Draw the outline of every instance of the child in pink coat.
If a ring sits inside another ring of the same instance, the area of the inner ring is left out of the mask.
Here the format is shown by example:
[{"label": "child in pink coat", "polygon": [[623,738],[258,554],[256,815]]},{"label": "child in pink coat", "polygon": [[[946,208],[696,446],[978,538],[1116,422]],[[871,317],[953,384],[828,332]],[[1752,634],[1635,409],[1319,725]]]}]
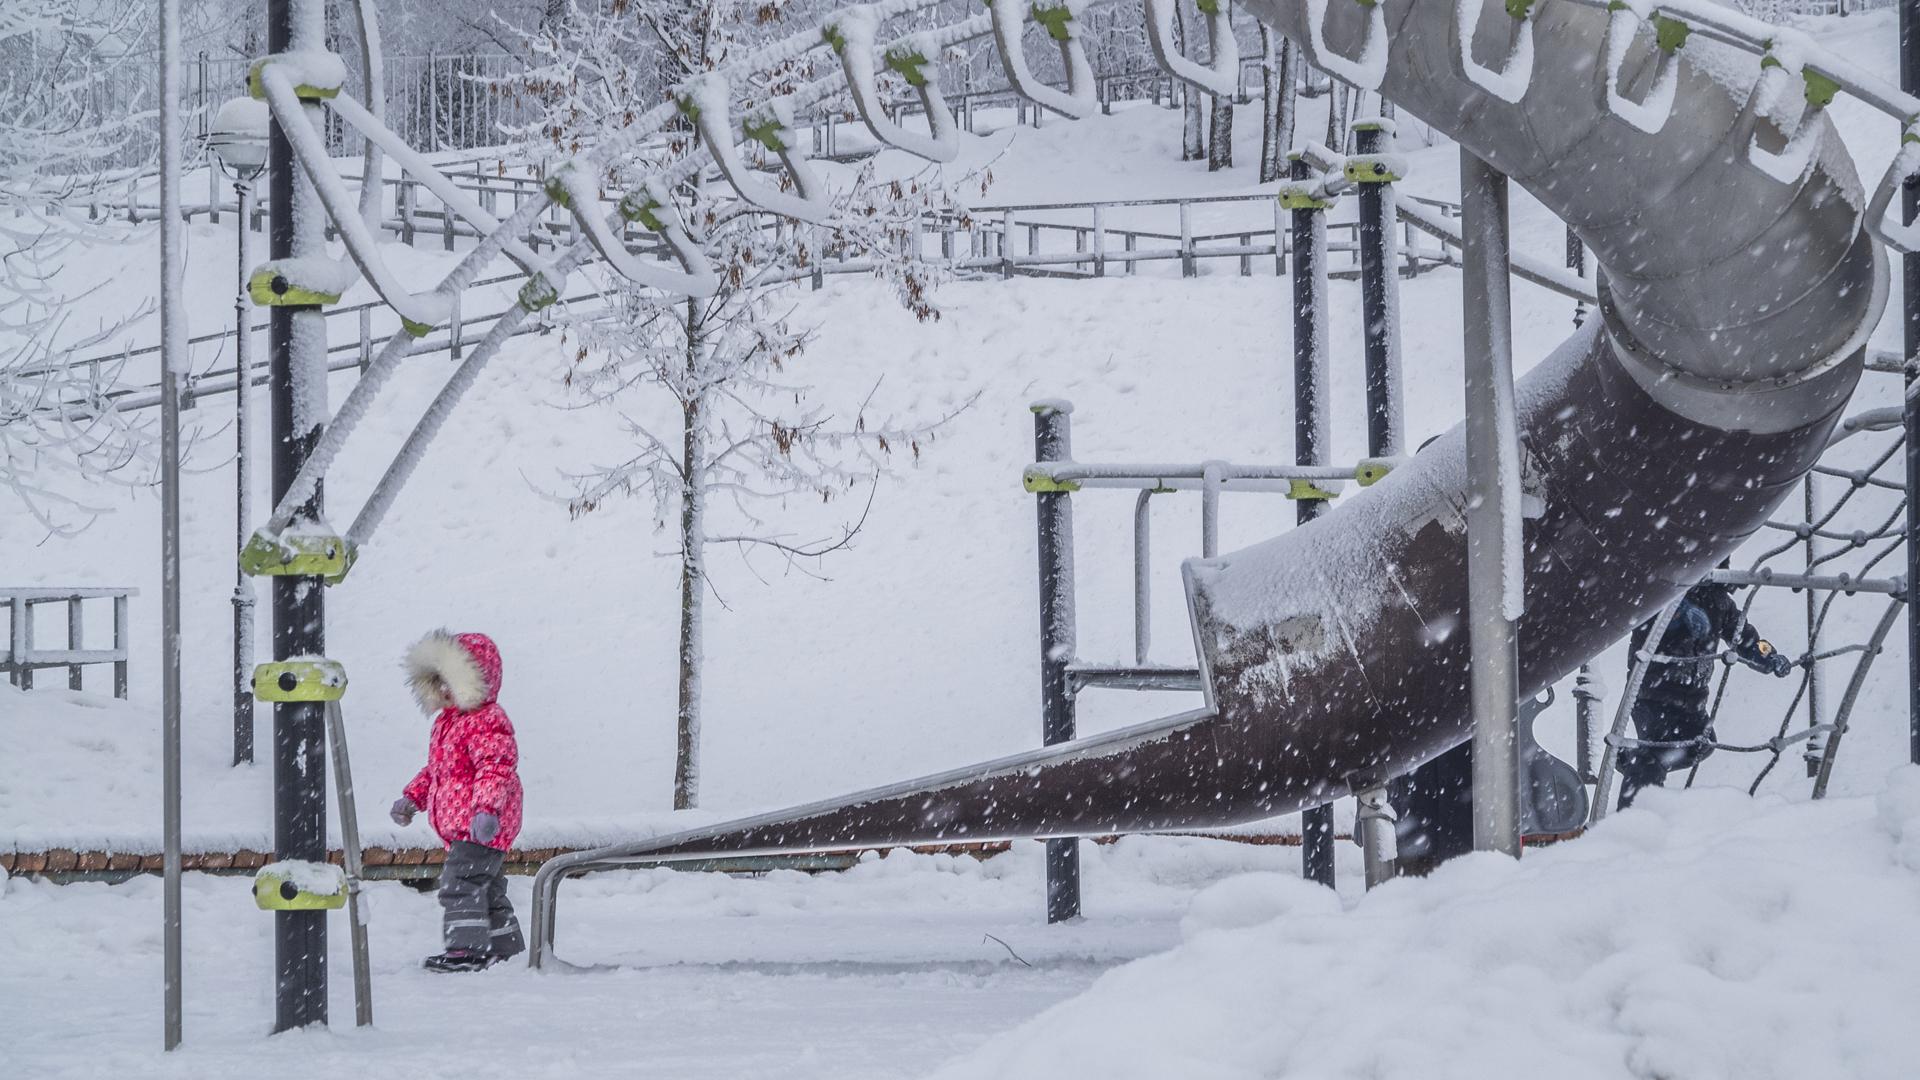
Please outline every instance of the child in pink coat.
[{"label": "child in pink coat", "polygon": [[444,972],[478,971],[522,951],[525,942],[506,892],[503,858],[521,828],[523,791],[517,772],[518,751],[512,724],[497,701],[503,672],[498,649],[485,634],[432,631],[409,649],[403,663],[411,690],[425,712],[434,718],[426,763],[391,808],[391,819],[405,827],[422,808],[449,852],[439,881],[445,951],[424,961],[429,970]]}]

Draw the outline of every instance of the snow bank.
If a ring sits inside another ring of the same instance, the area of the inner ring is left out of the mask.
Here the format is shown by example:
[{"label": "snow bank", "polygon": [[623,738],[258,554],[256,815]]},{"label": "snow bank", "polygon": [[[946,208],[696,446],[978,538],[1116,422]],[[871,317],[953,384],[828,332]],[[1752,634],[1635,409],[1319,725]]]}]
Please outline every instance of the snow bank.
[{"label": "snow bank", "polygon": [[1578,843],[1533,852],[1517,863],[1491,855],[1464,858],[1427,879],[1394,881],[1344,911],[1330,894],[1289,874],[1251,875],[1217,884],[1192,902],[1180,948],[1107,973],[1087,992],[937,1074],[941,1079],[1080,1076],[1108,1078],[1463,1077],[1647,1078],[1902,1077],[1913,1074],[1905,1013],[1920,996],[1920,938],[1911,929],[1920,901],[1920,768],[1894,772],[1881,795],[1809,804],[1716,791],[1655,792]]}]

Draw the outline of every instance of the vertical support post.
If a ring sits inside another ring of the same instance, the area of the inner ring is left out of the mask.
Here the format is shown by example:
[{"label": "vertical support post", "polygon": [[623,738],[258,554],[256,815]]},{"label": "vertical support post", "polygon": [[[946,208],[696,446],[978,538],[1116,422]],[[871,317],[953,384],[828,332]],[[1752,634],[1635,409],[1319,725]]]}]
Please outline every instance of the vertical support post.
[{"label": "vertical support post", "polygon": [[114,663],[114,697],[125,701],[129,696],[129,638],[129,597],[125,594],[114,596],[113,637],[113,648],[118,658]]},{"label": "vertical support post", "polygon": [[1202,526],[1202,557],[1208,559],[1216,557],[1218,553],[1219,494],[1224,481],[1221,462],[1208,462],[1203,465],[1201,522]]},{"label": "vertical support post", "polygon": [[180,544],[181,398],[189,367],[184,288],[186,251],[181,216],[181,182],[184,157],[180,127],[172,122],[181,103],[180,0],[162,0],[159,10],[160,55],[158,96],[161,110],[160,165],[161,444],[162,716],[163,952],[164,1050],[177,1049],[183,1038],[183,970],[181,872],[181,549]]},{"label": "vertical support post", "polygon": [[[1584,244],[1569,225],[1566,230],[1565,265],[1577,275],[1584,277],[1585,263],[1585,253]],[[1576,328],[1582,326],[1587,315],[1587,307],[1584,300],[1575,300],[1573,323]]]},{"label": "vertical support post", "polygon": [[[1326,465],[1330,447],[1328,416],[1328,360],[1326,352],[1326,204],[1301,190],[1313,175],[1308,163],[1297,153],[1290,156],[1289,177],[1295,187],[1283,197],[1283,204],[1290,209],[1293,252],[1292,279],[1294,368],[1295,460],[1299,466]],[[1329,887],[1336,882],[1332,808],[1329,804],[1303,811],[1302,860],[1304,878]],[[1324,510],[1320,500],[1298,500],[1297,519],[1301,526],[1313,520]]]},{"label": "vertical support post", "polygon": [[[70,652],[79,652],[84,646],[84,612],[82,600],[76,596],[67,600],[67,647]],[[73,663],[68,665],[68,686],[71,691],[80,691],[84,689],[83,664]]]},{"label": "vertical support post", "polygon": [[[241,228],[237,237],[237,283],[235,305],[235,438],[236,446],[235,517],[236,554],[246,546],[250,532],[252,476],[252,452],[251,390],[252,386],[251,309],[247,288],[250,260],[247,230]],[[255,588],[249,576],[235,565],[233,657],[234,721],[232,765],[253,762],[256,704],[253,693]],[[245,222],[252,189],[251,179],[242,179],[234,184],[241,221]]]},{"label": "vertical support post", "polygon": [[363,374],[369,368],[373,358],[371,323],[371,306],[362,306],[358,313],[358,367]]},{"label": "vertical support post", "polygon": [[8,608],[8,660],[13,670],[7,680],[22,690],[33,690],[33,680],[27,676],[27,654],[31,650],[29,626],[33,626],[33,614],[27,605],[27,598],[16,596]]},{"label": "vertical support post", "polygon": [[[1907,579],[1909,590],[1907,609],[1909,665],[1909,702],[1910,762],[1920,765],[1920,607],[1913,592],[1920,584],[1920,508],[1912,494],[1920,491],[1920,403],[1910,391],[1904,398],[1903,417],[1906,442],[1906,483],[1908,494],[1906,520]],[[1920,373],[1915,367],[1915,357],[1920,354],[1920,255],[1908,254],[1901,257],[1902,277],[1903,355],[1909,392]],[[1920,93],[1920,0],[1900,0],[1898,19],[1901,88],[1908,93]],[[1911,224],[1920,210],[1920,180],[1908,178],[1902,190],[1902,220]]]},{"label": "vertical support post", "polygon": [[1191,220],[1191,207],[1187,201],[1181,200],[1178,204],[1181,268],[1183,278],[1191,278],[1196,276],[1197,272],[1194,254],[1194,245]]},{"label": "vertical support post", "polygon": [[1474,719],[1472,792],[1474,849],[1520,855],[1517,649],[1513,623],[1519,615],[1516,576],[1521,555],[1518,535],[1518,449],[1514,445],[1507,176],[1463,149],[1461,159],[1464,354],[1466,367],[1466,446],[1469,487],[1467,518],[1471,701]]},{"label": "vertical support post", "polygon": [[1001,245],[1002,271],[1002,279],[1011,279],[1014,275],[1014,267],[1011,238],[1014,231],[1014,221],[1013,210],[1003,211],[1002,218]]},{"label": "vertical support post", "polygon": [[1097,203],[1092,206],[1093,224],[1092,228],[1093,260],[1093,272],[1095,277],[1104,277],[1106,273],[1106,234],[1104,218],[1104,207]]},{"label": "vertical support post", "polygon": [[1603,696],[1599,691],[1590,662],[1580,666],[1573,692],[1576,711],[1576,753],[1575,770],[1584,783],[1598,783],[1593,754],[1597,733],[1602,722],[1601,708]]},{"label": "vertical support post", "polygon": [[[218,224],[220,219],[219,196],[219,169],[210,150],[207,146],[213,109],[209,95],[208,77],[209,59],[205,50],[201,50],[197,57],[197,97],[196,104],[199,114],[199,134],[207,176],[209,224]],[[245,229],[245,216],[242,212],[238,217],[238,229]]]},{"label": "vertical support post", "polygon": [[[272,475],[273,501],[278,502],[307,458],[326,418],[324,313],[317,307],[275,306],[270,313],[270,386],[274,452]],[[325,861],[326,759],[324,710],[320,703],[278,703],[274,705],[274,853],[279,860]],[[327,929],[324,911],[276,911],[275,920],[276,999],[275,1032],[327,1022]],[[286,134],[276,121],[270,128],[271,259],[323,255],[322,223],[326,216],[311,185],[296,167]],[[272,578],[274,659],[325,655],[323,584],[316,578],[284,576]],[[268,52],[324,49],[324,4],[318,0],[268,0]],[[318,521],[323,505],[318,489],[295,520]],[[320,109],[310,104],[303,109],[312,123],[321,121]]]},{"label": "vertical support post", "polygon": [[12,648],[14,663],[14,684],[22,690],[31,690],[33,686],[33,670],[28,664],[29,657],[34,650],[32,602],[24,598],[18,598],[13,603],[11,615]]},{"label": "vertical support post", "polygon": [[1272,231],[1274,250],[1274,266],[1276,277],[1282,277],[1287,273],[1286,245],[1286,213],[1282,202],[1277,199],[1273,205],[1273,226]]},{"label": "vertical support post", "polygon": [[1151,529],[1150,505],[1155,489],[1143,489],[1138,493],[1134,514],[1134,559],[1135,581],[1134,604],[1135,640],[1135,663],[1141,666],[1146,666],[1151,642],[1151,580],[1150,575]]},{"label": "vertical support post", "polygon": [[[1361,267],[1369,456],[1386,457],[1401,453],[1402,410],[1398,340],[1398,279],[1394,268],[1395,216],[1391,171],[1373,170],[1362,172],[1358,186],[1358,242]],[[1378,155],[1391,152],[1392,122],[1374,117],[1353,125],[1359,154]]]},{"label": "vertical support post", "polygon": [[[1038,538],[1043,743],[1049,746],[1075,738],[1075,706],[1067,672],[1076,650],[1072,513],[1071,494],[1066,491],[1043,491],[1036,495]],[[1058,923],[1080,916],[1079,841],[1073,837],[1046,840],[1047,922]],[[1071,460],[1070,402],[1052,400],[1033,403],[1036,462]]]},{"label": "vertical support post", "polygon": [[[1397,178],[1384,157],[1375,156],[1373,167],[1349,174],[1358,180],[1358,216],[1356,235],[1361,273],[1364,351],[1369,456],[1386,458],[1401,452],[1403,422],[1398,347],[1398,275],[1395,226],[1397,218],[1392,183]],[[1392,810],[1383,787],[1357,793],[1356,839],[1362,848],[1366,884],[1369,889],[1396,876]],[[1390,120],[1376,117],[1358,121],[1352,126],[1357,150],[1360,155],[1385,155],[1391,151],[1394,126]]]},{"label": "vertical support post", "polygon": [[[1809,659],[1807,679],[1807,715],[1809,727],[1819,727],[1824,711],[1824,681],[1819,662]],[[1820,653],[1819,619],[1820,595],[1817,590],[1807,589],[1805,599],[1807,621],[1806,648],[1810,658]],[[1809,736],[1803,755],[1809,780],[1817,777],[1827,741],[1823,732]],[[1819,505],[1817,474],[1810,472],[1803,479],[1805,520],[1810,524],[1818,520]],[[1815,571],[1819,550],[1818,539],[1809,531],[1804,544],[1805,571],[1810,577]]]},{"label": "vertical support post", "polygon": [[[1600,726],[1602,695],[1598,693],[1591,662],[1581,664],[1573,694],[1576,705],[1576,724],[1578,743],[1576,750],[1576,770],[1583,782],[1597,782],[1593,753],[1595,733]],[[1570,226],[1566,228],[1565,249],[1565,266],[1584,278],[1585,264],[1585,246]],[[1572,318],[1575,329],[1583,325],[1588,313],[1585,300],[1576,300]]]},{"label": "vertical support post", "polygon": [[461,294],[455,293],[451,301],[449,328],[449,358],[455,360],[461,359],[463,354],[463,323],[461,311]]}]

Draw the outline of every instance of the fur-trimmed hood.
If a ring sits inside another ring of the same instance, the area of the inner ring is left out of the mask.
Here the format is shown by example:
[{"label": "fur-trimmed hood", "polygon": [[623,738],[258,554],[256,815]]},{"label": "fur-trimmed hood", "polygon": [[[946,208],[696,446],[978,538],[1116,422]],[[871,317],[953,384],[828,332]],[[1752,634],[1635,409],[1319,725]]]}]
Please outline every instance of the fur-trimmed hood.
[{"label": "fur-trimmed hood", "polygon": [[403,663],[409,686],[416,700],[429,716],[437,713],[445,706],[434,689],[436,680],[446,686],[455,708],[462,712],[470,712],[496,702],[502,679],[502,664],[497,646],[485,634],[473,633],[454,634],[443,629],[430,632],[409,648]]}]

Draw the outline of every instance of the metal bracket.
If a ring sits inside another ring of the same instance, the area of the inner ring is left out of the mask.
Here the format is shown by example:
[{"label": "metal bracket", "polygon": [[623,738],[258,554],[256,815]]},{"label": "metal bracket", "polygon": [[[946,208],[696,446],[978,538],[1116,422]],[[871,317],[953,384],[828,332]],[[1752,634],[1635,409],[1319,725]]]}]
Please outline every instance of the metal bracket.
[{"label": "metal bracket", "polygon": [[[316,103],[333,100],[340,94],[345,75],[345,66],[336,54],[324,54],[338,70],[339,81],[332,81],[330,85],[318,85],[308,82],[293,83],[294,94],[304,103]],[[287,59],[283,56],[272,55],[256,59],[249,67],[246,86],[249,96],[255,100],[267,101],[267,93],[261,78],[263,68],[270,63]]]},{"label": "metal bracket", "polygon": [[1321,185],[1317,182],[1292,182],[1281,186],[1279,190],[1279,200],[1281,208],[1287,210],[1305,210],[1324,211],[1334,206],[1332,200],[1320,197]]},{"label": "metal bracket", "polygon": [[1296,478],[1290,481],[1286,497],[1291,500],[1330,500],[1337,497],[1338,492],[1324,487],[1312,480]]},{"label": "metal bracket", "polygon": [[283,268],[271,264],[255,269],[248,282],[248,294],[256,306],[324,306],[336,304],[340,301],[342,293],[326,291],[312,285],[301,285],[289,279]]},{"label": "metal bracket", "polygon": [[256,531],[240,553],[240,567],[248,576],[298,576],[321,577],[330,585],[341,583],[354,563],[357,553],[351,543],[332,533],[287,533],[275,538]]},{"label": "metal bracket", "polygon": [[345,694],[348,679],[343,665],[336,661],[324,659],[306,659],[264,663],[255,668],[253,684],[256,698],[263,701],[278,703],[339,701]]},{"label": "metal bracket", "polygon": [[1404,178],[1405,160],[1398,154],[1361,154],[1347,157],[1344,162],[1343,175],[1349,182],[1357,184],[1372,183],[1390,183]]},{"label": "metal bracket", "polygon": [[1400,460],[1396,458],[1367,458],[1360,460],[1356,466],[1354,476],[1357,483],[1363,487],[1371,486],[1387,476]]},{"label": "metal bracket", "polygon": [[1022,482],[1025,490],[1030,493],[1070,493],[1081,490],[1081,484],[1076,481],[1054,479],[1043,465],[1032,465],[1023,470]]},{"label": "metal bracket", "polygon": [[[253,881],[253,893],[258,909],[273,911],[306,911],[339,909],[346,905],[348,896],[347,880],[342,868],[326,863],[284,861],[268,864],[255,873]],[[331,891],[327,891],[329,880]]]}]

